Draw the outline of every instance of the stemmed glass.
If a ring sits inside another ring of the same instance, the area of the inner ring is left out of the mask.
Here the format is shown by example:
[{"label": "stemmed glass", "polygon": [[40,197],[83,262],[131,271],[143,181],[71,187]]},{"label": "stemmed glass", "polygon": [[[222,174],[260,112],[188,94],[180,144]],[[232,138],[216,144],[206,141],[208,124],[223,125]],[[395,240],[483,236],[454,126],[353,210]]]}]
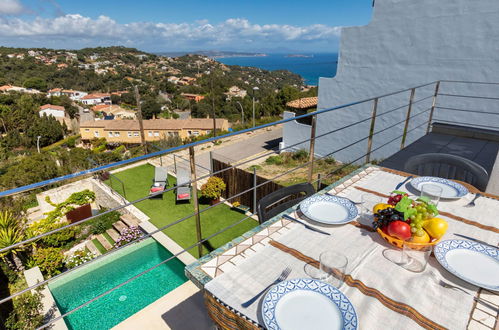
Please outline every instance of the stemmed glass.
[{"label": "stemmed glass", "polygon": [[370,225],[373,220],[372,214],[372,210],[374,206],[375,205],[382,202],[382,198],[378,196],[371,194],[362,194],[361,197],[360,212],[361,210],[361,222],[366,222],[364,223]]}]

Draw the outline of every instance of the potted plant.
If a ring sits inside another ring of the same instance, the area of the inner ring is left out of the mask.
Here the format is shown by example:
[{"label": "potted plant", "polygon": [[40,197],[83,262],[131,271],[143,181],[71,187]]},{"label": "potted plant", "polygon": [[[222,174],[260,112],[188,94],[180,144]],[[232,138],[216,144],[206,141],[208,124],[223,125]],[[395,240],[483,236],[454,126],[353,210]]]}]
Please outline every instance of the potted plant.
[{"label": "potted plant", "polygon": [[222,179],[217,177],[210,177],[207,182],[208,183],[203,184],[201,188],[201,196],[206,199],[210,200],[210,204],[213,205],[219,202],[222,192],[226,189],[226,185]]},{"label": "potted plant", "polygon": [[236,210],[242,213],[246,213],[250,208],[247,206],[240,204],[240,202],[236,201],[233,204],[232,202],[232,207]]}]

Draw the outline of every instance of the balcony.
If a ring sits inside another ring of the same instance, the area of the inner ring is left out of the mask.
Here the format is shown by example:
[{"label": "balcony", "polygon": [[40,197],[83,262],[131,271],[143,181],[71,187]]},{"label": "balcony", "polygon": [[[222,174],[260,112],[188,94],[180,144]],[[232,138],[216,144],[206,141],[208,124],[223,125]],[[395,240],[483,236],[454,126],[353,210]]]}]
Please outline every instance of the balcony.
[{"label": "balcony", "polygon": [[[337,185],[369,168],[373,162],[385,168],[401,172],[408,157],[429,152],[454,154],[475,161],[490,173],[486,193],[499,196],[499,164],[496,160],[499,147],[499,133],[497,105],[499,96],[488,93],[499,84],[453,81],[436,81],[419,86],[298,116],[287,115],[283,120],[177,147],[159,151],[31,185],[0,192],[0,198],[14,198],[28,194],[37,194],[42,212],[51,212],[53,205],[64,203],[71,194],[87,189],[96,195],[91,201],[92,215],[23,239],[0,250],[10,259],[13,251],[23,251],[34,244],[41,248],[41,242],[68,229],[88,230],[87,225],[107,215],[118,214],[111,227],[75,244],[94,253],[92,259],[72,267],[63,267],[63,273],[42,274],[36,267],[27,271],[27,286],[0,300],[3,305],[29,291],[43,287],[45,313],[57,306],[56,312],[50,314],[41,329],[55,324],[57,328],[79,327],[91,321],[106,327],[127,328],[139,326],[180,328],[190,324],[196,328],[210,328],[212,323],[203,304],[202,288],[230,267],[226,260],[233,259],[232,266],[242,265],[244,257],[239,257],[238,247],[245,250],[243,242],[266,230],[269,238],[276,219],[259,224],[256,208],[259,200],[266,195],[291,183],[309,182],[320,191]],[[245,148],[248,142],[246,132],[264,134],[269,128],[278,133],[282,126],[284,137],[283,149],[276,148],[274,142],[262,152],[242,159],[230,159],[216,156],[224,148]],[[219,201],[208,202],[198,198],[203,186],[213,176],[224,178],[226,186]],[[156,167],[168,168],[168,184],[164,190],[150,191]],[[187,202],[176,202],[175,197],[179,187],[191,188],[191,199]],[[119,231],[133,231],[136,226],[140,233],[117,247]],[[336,114],[349,114],[350,121],[325,125]],[[469,120],[456,122],[454,113],[472,113]],[[106,278],[102,286],[88,285],[97,278]],[[466,85],[467,93],[454,94],[444,89],[461,90]],[[181,168],[189,172],[188,180],[180,180]],[[296,123],[301,118],[310,118],[311,125]],[[99,316],[91,315],[106,308],[110,309]],[[85,290],[76,296],[71,291]],[[276,164],[276,159],[284,160],[284,164]],[[45,202],[46,195],[50,197],[51,203]],[[227,252],[235,248],[233,255]],[[489,124],[483,122],[485,116]]]}]

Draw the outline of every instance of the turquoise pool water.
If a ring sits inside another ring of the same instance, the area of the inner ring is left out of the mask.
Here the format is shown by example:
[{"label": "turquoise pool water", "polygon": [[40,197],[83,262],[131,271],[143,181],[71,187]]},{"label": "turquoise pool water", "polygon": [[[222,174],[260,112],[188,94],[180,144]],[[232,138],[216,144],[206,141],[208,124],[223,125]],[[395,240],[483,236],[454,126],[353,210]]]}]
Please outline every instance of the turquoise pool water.
[{"label": "turquoise pool water", "polygon": [[[173,255],[153,239],[149,238],[141,242],[125,248],[89,265],[60,278],[48,285],[62,314],[67,312],[164,260]],[[108,329],[119,323],[188,280],[184,274],[185,264],[175,258],[79,310],[64,318],[69,329]]]}]

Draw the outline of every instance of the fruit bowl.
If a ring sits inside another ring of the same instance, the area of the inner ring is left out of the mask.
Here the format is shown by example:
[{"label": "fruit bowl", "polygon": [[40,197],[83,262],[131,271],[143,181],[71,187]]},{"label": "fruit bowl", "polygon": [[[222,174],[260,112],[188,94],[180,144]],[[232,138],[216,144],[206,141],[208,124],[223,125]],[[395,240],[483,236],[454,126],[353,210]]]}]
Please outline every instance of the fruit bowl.
[{"label": "fruit bowl", "polygon": [[386,241],[390,244],[399,248],[403,248],[404,244],[408,245],[411,249],[418,250],[423,248],[427,246],[431,246],[436,244],[442,239],[435,239],[428,243],[412,243],[408,241],[404,241],[397,238],[391,236],[385,233],[380,229],[378,227],[377,232],[385,241]]}]

